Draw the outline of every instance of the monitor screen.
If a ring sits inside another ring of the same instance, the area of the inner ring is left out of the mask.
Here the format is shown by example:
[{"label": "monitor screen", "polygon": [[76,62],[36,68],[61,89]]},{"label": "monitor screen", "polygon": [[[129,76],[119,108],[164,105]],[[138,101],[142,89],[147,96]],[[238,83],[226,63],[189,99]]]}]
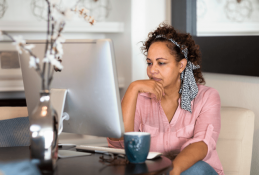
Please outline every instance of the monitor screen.
[{"label": "monitor screen", "polygon": [[[67,40],[63,45],[64,54],[62,60],[63,70],[60,72],[55,72],[53,80],[51,84],[51,88],[68,90],[65,105],[64,112],[68,113],[70,117],[69,121],[64,121],[64,127],[63,131],[73,133],[118,138],[122,136],[124,132],[124,128],[120,103],[118,82],[117,78],[114,54],[113,45],[111,39],[101,39],[99,40]],[[23,53],[21,57],[21,65],[29,116],[39,101],[39,93],[41,89],[41,80],[40,78],[33,68],[29,68],[29,54]],[[45,41],[28,41],[26,43],[35,44],[33,51],[41,60],[44,55]]]}]

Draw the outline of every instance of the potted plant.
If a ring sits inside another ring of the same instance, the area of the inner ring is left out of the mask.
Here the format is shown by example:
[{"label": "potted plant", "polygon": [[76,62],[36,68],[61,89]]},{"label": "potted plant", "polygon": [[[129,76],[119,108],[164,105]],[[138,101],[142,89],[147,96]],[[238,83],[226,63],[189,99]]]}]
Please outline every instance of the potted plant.
[{"label": "potted plant", "polygon": [[32,44],[26,44],[26,42],[22,36],[11,36],[8,32],[0,30],[0,37],[4,35],[8,37],[13,43],[19,53],[25,52],[30,55],[29,67],[34,68],[41,79],[42,86],[40,94],[40,100],[38,104],[31,114],[30,119],[31,143],[30,150],[31,154],[31,158],[38,166],[42,172],[54,170],[58,156],[58,117],[56,111],[52,107],[50,101],[50,85],[55,71],[61,71],[63,67],[61,63],[63,52],[62,43],[66,41],[61,34],[64,29],[67,20],[71,20],[74,13],[79,14],[86,21],[93,25],[95,21],[94,18],[88,15],[88,10],[83,7],[78,7],[77,4],[73,8],[61,9],[58,6],[60,0],[46,0],[48,13],[47,14],[47,37],[45,47],[44,57],[42,60],[42,67],[40,64],[40,59],[34,54],[32,50],[35,46]]}]

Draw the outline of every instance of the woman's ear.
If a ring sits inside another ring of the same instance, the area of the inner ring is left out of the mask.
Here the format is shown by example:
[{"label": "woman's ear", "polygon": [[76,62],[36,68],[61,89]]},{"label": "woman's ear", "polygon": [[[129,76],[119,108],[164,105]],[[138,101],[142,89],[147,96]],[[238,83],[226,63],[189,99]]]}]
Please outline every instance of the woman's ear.
[{"label": "woman's ear", "polygon": [[187,63],[187,59],[183,58],[185,59],[183,59],[179,62],[180,66],[179,72],[182,73],[186,67]]}]

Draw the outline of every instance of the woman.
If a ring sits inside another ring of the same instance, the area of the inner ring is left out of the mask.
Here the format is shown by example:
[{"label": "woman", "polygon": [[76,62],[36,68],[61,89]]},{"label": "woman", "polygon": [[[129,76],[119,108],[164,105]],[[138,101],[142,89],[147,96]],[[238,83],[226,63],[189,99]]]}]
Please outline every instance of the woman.
[{"label": "woman", "polygon": [[[199,66],[201,59],[199,48],[194,42],[190,34],[179,33],[171,26],[163,23],[153,32],[149,33],[147,40],[143,44],[142,50],[146,56],[147,66],[147,74],[150,80],[139,80],[131,83],[126,92],[122,102],[122,110],[125,129],[125,132],[138,131],[151,133],[151,140],[150,151],[161,152],[175,158],[173,160],[173,170],[169,173],[172,175],[192,175],[196,174],[203,175],[224,175],[222,166],[218,157],[216,149],[216,144],[220,131],[221,126],[220,121],[220,98],[218,93],[215,89],[201,85],[205,83]],[[123,138],[119,139],[107,138],[110,147],[123,148]]]}]

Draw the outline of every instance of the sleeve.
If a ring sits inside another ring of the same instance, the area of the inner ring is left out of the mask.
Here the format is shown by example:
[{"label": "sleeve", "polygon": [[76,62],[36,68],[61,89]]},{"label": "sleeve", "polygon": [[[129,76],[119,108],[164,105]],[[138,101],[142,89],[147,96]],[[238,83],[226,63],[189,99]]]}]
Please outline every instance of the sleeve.
[{"label": "sleeve", "polygon": [[208,147],[208,151],[206,157],[202,160],[206,161],[211,157],[211,153],[216,150],[216,142],[217,142],[221,127],[221,123],[220,108],[221,107],[220,98],[218,93],[215,89],[211,88],[204,93],[203,99],[205,99],[205,101],[203,101],[203,106],[199,115],[197,119],[196,118],[196,123],[194,129],[194,134],[193,138],[189,140],[181,147],[181,151],[187,146],[193,143],[203,141]]},{"label": "sleeve", "polygon": [[[134,130],[135,132],[139,132],[140,125],[141,121],[141,118],[139,110],[139,94],[138,96],[136,106],[136,108],[134,120]],[[107,137],[108,146],[112,148],[124,148],[124,140],[114,141],[113,141],[108,138]]]}]

